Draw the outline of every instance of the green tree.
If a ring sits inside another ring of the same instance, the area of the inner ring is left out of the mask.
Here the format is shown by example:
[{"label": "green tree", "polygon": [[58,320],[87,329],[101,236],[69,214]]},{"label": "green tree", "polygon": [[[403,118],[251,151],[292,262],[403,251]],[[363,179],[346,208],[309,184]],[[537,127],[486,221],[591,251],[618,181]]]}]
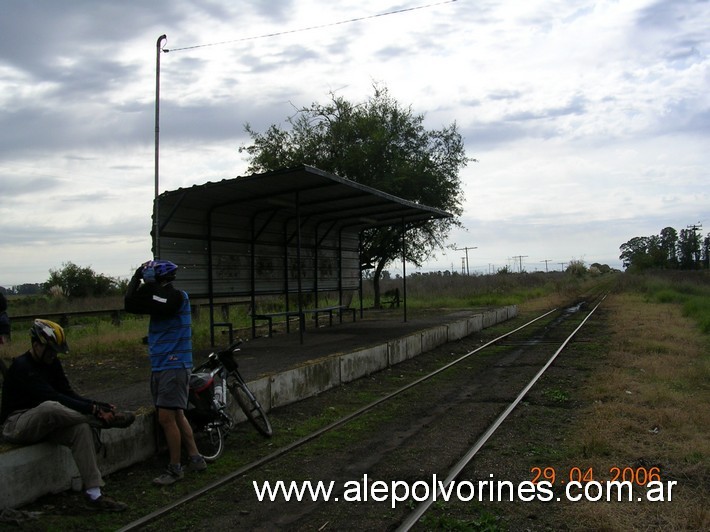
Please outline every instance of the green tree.
[{"label": "green tree", "polygon": [[700,252],[701,250],[700,241],[696,232],[694,229],[689,228],[687,229],[681,229],[678,244],[678,259],[681,269],[687,270],[699,268],[700,262]]},{"label": "green tree", "polygon": [[648,237],[635,237],[620,246],[621,253],[619,258],[621,259],[624,268],[630,270],[642,270],[651,266],[651,260],[648,253],[649,245],[649,241]]},{"label": "green tree", "polygon": [[[450,212],[454,218],[430,221],[425,224],[407,228],[407,242],[403,252],[406,260],[419,266],[441,248],[451,228],[460,225],[463,197],[459,172],[467,163],[463,141],[455,123],[438,130],[427,130],[423,124],[425,116],[413,113],[411,107],[405,108],[390,96],[387,89],[374,85],[374,94],[362,103],[353,103],[331,93],[331,100],[325,105],[314,103],[288,118],[289,131],[272,124],[264,134],[254,131],[248,123],[245,128],[251,137],[252,144],[238,149],[248,155],[250,172],[262,172],[305,164],[409,200]],[[380,299],[379,282],[384,268],[403,253],[402,227],[368,229],[362,236],[361,263],[374,265],[373,277],[375,305],[379,306]]]},{"label": "green tree", "polygon": [[89,267],[80,267],[70,262],[63,264],[61,269],[56,270],[50,269],[50,278],[43,284],[44,291],[49,293],[54,287],[59,287],[63,295],[69,298],[78,298],[92,296],[100,296],[107,295],[116,291],[119,287],[119,283],[114,279],[101,274],[97,274]]},{"label": "green tree", "polygon": [[665,257],[667,267],[675,270],[678,266],[677,251],[678,235],[676,230],[671,227],[666,227],[660,232],[661,244]]}]

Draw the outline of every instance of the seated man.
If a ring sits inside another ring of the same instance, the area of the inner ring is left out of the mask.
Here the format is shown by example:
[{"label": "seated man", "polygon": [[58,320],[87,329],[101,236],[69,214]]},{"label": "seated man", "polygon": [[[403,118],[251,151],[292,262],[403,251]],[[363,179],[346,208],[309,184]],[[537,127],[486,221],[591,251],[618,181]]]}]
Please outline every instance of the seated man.
[{"label": "seated man", "polygon": [[72,389],[57,355],[68,351],[64,330],[57,324],[48,320],[36,319],[30,331],[31,347],[25,354],[14,358],[4,378],[2,401],[0,409],[0,424],[4,438],[11,443],[26,444],[48,441],[70,447],[86,491],[87,506],[92,509],[108,511],[123,511],[128,507],[124,504],[101,493],[101,488],[104,484],[97,463],[96,450],[92,428],[128,427],[136,417],[131,413],[117,412],[114,406],[82,397]]}]

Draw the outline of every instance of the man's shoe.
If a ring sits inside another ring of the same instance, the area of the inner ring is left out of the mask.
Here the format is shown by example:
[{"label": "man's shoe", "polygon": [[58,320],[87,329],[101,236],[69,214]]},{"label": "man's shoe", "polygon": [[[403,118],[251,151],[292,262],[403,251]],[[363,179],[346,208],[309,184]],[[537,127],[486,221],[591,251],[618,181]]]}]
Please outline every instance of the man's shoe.
[{"label": "man's shoe", "polygon": [[103,424],[103,428],[126,428],[130,426],[135,420],[135,413],[128,411],[123,411],[119,412],[115,412],[111,420]]},{"label": "man's shoe", "polygon": [[204,458],[200,455],[194,457],[190,457],[188,464],[186,469],[191,472],[199,472],[207,470],[207,464]]},{"label": "man's shoe", "polygon": [[161,475],[153,480],[153,484],[161,486],[165,486],[173,484],[178,481],[184,478],[184,471],[180,466],[176,467],[171,464],[169,464],[165,472]]},{"label": "man's shoe", "polygon": [[100,495],[97,499],[93,500],[87,496],[86,499],[86,507],[95,511],[118,512],[124,511],[129,507],[124,503],[113,499],[105,495]]}]

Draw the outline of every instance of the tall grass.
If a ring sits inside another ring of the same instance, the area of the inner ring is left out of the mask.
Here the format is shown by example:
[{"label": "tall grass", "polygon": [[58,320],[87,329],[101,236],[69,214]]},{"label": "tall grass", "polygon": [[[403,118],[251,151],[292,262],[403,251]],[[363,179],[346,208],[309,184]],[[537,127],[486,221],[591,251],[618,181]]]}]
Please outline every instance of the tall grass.
[{"label": "tall grass", "polygon": [[678,480],[672,503],[664,502],[658,516],[653,516],[656,506],[612,504],[578,505],[567,509],[570,521],[595,524],[597,528],[613,530],[646,528],[638,523],[653,523],[652,528],[675,530],[707,530],[708,519],[706,486],[710,465],[710,410],[706,407],[710,396],[710,356],[707,350],[707,331],[708,307],[702,299],[710,296],[710,278],[703,272],[688,272],[684,275],[658,273],[651,275],[623,276],[618,294],[608,300],[604,307],[608,317],[606,335],[609,339],[604,362],[582,388],[581,404],[586,406],[569,440],[569,462],[607,473],[610,467],[657,467],[663,480]]},{"label": "tall grass", "polygon": [[647,301],[660,303],[677,304],[681,306],[683,315],[696,322],[704,334],[710,334],[710,271],[687,271],[683,272],[671,271],[662,271],[643,275],[625,276],[624,286],[644,295]]},{"label": "tall grass", "polygon": [[[598,279],[591,278],[583,279],[561,272],[504,274],[477,276],[449,275],[415,275],[407,278],[407,304],[409,309],[424,311],[438,309],[463,309],[526,304],[551,298],[560,299],[579,293],[587,285],[598,283]],[[118,355],[131,357],[145,354],[146,348],[143,339],[147,333],[148,321],[146,317],[122,313],[120,323],[111,320],[110,313],[103,316],[71,317],[65,325],[73,359],[79,361],[85,357],[87,363],[103,360],[112,360]],[[40,296],[26,298],[14,297],[9,302],[9,311],[12,322],[12,344],[0,347],[0,357],[9,358],[29,347],[28,332],[32,319],[18,320],[12,316],[25,315],[60,320],[61,314],[83,311],[103,311],[123,308],[123,297],[96,298],[77,300]],[[216,305],[215,322],[231,322],[239,335],[248,335],[251,327],[249,305],[244,304]],[[211,348],[210,314],[208,308],[193,300],[193,345],[196,350],[207,350]],[[283,297],[269,296],[257,298],[257,312],[276,312],[284,309]],[[372,309],[374,302],[373,281],[363,281],[363,309]],[[339,304],[338,293],[323,293],[318,295],[318,307]],[[403,279],[382,280],[381,293],[396,288],[403,292]],[[307,294],[304,305],[311,308],[315,303],[314,295]],[[359,309],[361,304],[358,295],[354,293],[350,305]],[[219,344],[226,342],[220,335],[215,342]],[[291,308],[296,308],[296,302],[292,297]]]}]

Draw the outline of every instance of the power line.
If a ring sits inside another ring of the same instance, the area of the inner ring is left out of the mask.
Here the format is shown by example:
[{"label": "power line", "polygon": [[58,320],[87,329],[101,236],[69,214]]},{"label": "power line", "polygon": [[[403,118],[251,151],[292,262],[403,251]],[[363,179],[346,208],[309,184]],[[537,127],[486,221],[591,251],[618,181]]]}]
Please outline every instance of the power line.
[{"label": "power line", "polygon": [[325,24],[303,28],[283,31],[231,40],[170,49],[163,48],[163,52],[173,52],[199,48],[216,46],[233,43],[291,34],[329,27],[357,22],[365,20],[429,8],[455,2],[458,0],[446,0],[441,2],[428,4],[409,8],[405,8],[372,15],[366,16]]},{"label": "power line", "polygon": [[517,255],[519,256],[514,256],[511,258],[516,259],[519,261],[519,272],[522,273],[522,260],[523,258],[527,258],[529,256]]},{"label": "power line", "polygon": [[470,250],[477,249],[477,247],[466,247],[462,248],[455,248],[456,252],[457,251],[465,250],[465,269],[464,271],[466,275],[470,275],[469,268],[468,252],[470,248]]}]

